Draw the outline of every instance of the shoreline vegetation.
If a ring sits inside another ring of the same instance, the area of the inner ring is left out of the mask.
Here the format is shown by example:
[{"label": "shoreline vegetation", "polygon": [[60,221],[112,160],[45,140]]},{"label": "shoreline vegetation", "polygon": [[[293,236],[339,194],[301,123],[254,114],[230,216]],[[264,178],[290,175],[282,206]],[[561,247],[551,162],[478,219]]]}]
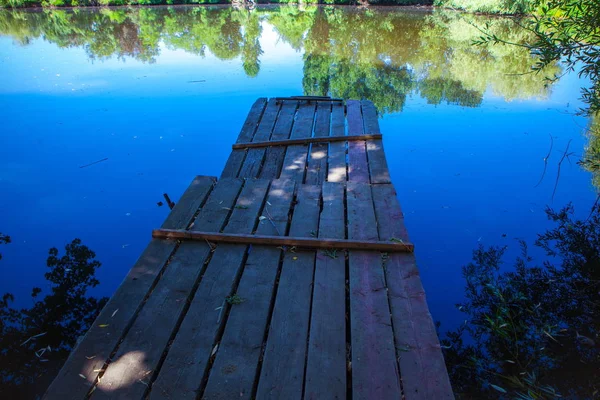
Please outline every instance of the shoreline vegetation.
[{"label": "shoreline vegetation", "polygon": [[438,8],[480,14],[509,16],[514,15],[525,15],[531,13],[535,8],[535,0],[259,0],[255,1],[249,0],[0,0],[0,8],[13,8],[33,10],[59,8],[72,8],[77,9],[84,8],[129,6],[133,7],[144,6],[215,6],[219,5],[244,6],[248,7],[272,5],[301,5],[350,6],[362,7],[373,6],[398,7],[413,7],[433,9]]}]

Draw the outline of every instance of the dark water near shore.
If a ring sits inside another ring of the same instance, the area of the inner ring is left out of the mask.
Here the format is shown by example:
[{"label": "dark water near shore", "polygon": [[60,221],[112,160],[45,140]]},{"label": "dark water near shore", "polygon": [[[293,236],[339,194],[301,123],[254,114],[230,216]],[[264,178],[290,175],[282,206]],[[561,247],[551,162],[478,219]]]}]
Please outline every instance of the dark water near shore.
[{"label": "dark water near shore", "polygon": [[[579,215],[586,216],[596,197],[591,175],[576,164],[585,149],[587,119],[576,116],[580,86],[587,85],[571,73],[550,86],[540,74],[523,74],[532,60],[522,48],[502,46],[473,47],[470,43],[480,35],[474,26],[488,22],[493,32],[517,42],[526,38],[509,20],[413,10],[291,7],[257,9],[164,7],[156,8],[28,11],[0,11],[0,232],[11,235],[14,243],[1,247],[0,294],[9,291],[17,296],[17,304],[28,305],[31,286],[45,287],[43,275],[48,247],[61,247],[77,236],[94,251],[103,265],[98,274],[101,284],[93,294],[110,296],[149,241],[151,229],[160,226],[169,208],[156,206],[166,191],[175,201],[195,175],[219,175],[250,106],[256,98],[304,94],[371,99],[379,109],[389,164],[416,251],[432,314],[447,329],[461,322],[453,304],[462,299],[463,285],[460,267],[469,261],[477,245],[510,245],[510,257],[518,253],[517,237],[531,242],[549,226],[544,213],[545,206],[561,207],[572,200]],[[558,162],[567,148],[575,154],[562,164],[558,181]],[[544,162],[553,136],[553,145],[544,176]],[[545,72],[550,75],[560,72],[557,66]],[[80,167],[107,158],[101,163]]]}]

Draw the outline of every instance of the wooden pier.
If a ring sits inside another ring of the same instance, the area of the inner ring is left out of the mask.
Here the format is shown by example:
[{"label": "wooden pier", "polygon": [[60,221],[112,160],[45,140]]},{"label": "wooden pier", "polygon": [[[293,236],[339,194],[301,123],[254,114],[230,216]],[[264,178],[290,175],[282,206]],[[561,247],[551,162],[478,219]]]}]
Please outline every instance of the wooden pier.
[{"label": "wooden pier", "polygon": [[453,399],[453,395],[436,332],[427,304],[396,192],[390,180],[375,108],[371,102],[323,98],[297,97],[258,99],[251,109],[220,178],[197,176],[179,200],[160,229],[153,230],[152,240],[48,389],[45,399],[348,399]]}]

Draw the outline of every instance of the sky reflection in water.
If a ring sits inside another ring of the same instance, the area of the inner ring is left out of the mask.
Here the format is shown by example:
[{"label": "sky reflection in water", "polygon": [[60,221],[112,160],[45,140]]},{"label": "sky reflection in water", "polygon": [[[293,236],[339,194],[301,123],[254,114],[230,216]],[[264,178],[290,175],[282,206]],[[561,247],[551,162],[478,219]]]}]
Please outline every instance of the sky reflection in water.
[{"label": "sky reflection in water", "polygon": [[[493,31],[519,41],[525,37],[508,20],[418,11],[385,9],[365,10],[282,7],[249,11],[224,8],[151,8],[43,12],[0,11],[0,108],[4,119],[0,133],[0,231],[12,235],[13,243],[2,248],[0,293],[10,291],[17,295],[17,304],[27,305],[30,287],[42,286],[47,248],[62,247],[76,236],[95,251],[103,266],[97,275],[102,283],[96,294],[111,294],[147,244],[151,229],[160,226],[169,208],[156,206],[165,191],[176,200],[196,174],[218,176],[252,102],[258,97],[310,94],[372,99],[379,109],[389,164],[416,251],[432,314],[448,328],[460,322],[453,305],[462,299],[463,283],[460,268],[478,245],[510,245],[509,257],[518,254],[517,237],[532,242],[548,225],[543,210],[548,204],[558,208],[573,200],[579,215],[586,215],[596,197],[590,175],[575,163],[584,151],[586,119],[575,116],[581,83],[573,73],[548,88],[540,75],[513,75],[528,71],[529,55],[520,48],[470,46],[479,33],[469,24],[490,22]],[[552,201],[558,163],[569,142],[575,155],[562,164],[559,184]],[[555,140],[545,177],[538,187],[551,137]],[[104,158],[108,160],[86,168],[78,167]]]}]

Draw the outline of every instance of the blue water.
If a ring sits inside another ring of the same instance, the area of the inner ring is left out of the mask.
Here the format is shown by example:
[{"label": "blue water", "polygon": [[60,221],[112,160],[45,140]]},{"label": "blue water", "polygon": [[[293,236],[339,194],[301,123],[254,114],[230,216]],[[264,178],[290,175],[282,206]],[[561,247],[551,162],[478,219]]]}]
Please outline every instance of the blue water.
[{"label": "blue water", "polygon": [[[156,206],[166,191],[175,202],[195,175],[219,175],[249,109],[256,98],[305,94],[306,53],[317,50],[307,43],[317,24],[299,24],[297,36],[282,32],[282,25],[274,26],[278,10],[256,11],[260,25],[260,70],[256,77],[247,76],[239,53],[231,57],[216,57],[208,44],[196,52],[173,45],[176,34],[164,31],[152,63],[139,59],[134,52],[91,57],[90,43],[62,44],[47,36],[31,33],[25,45],[17,33],[0,29],[0,107],[2,118],[0,134],[0,231],[10,235],[14,243],[0,247],[0,293],[9,291],[17,295],[16,305],[28,306],[32,286],[48,287],[43,277],[48,248],[62,248],[76,236],[94,251],[103,265],[97,273],[101,285],[92,291],[94,295],[111,295],[150,239],[150,230],[160,226],[170,209]],[[389,165],[413,242],[432,314],[447,329],[462,322],[453,304],[462,300],[464,283],[461,272],[477,245],[509,245],[509,259],[519,253],[517,237],[530,243],[549,226],[543,211],[548,204],[557,208],[573,201],[579,216],[586,216],[596,197],[591,175],[576,164],[585,147],[587,119],[576,115],[580,87],[587,84],[571,73],[547,89],[520,93],[518,86],[510,96],[491,81],[477,85],[478,65],[463,76],[463,87],[479,91],[481,102],[475,107],[429,102],[416,89],[408,90],[401,111],[382,112],[381,124]],[[429,51],[424,29],[417,40],[389,39],[399,47],[393,50],[367,41],[355,45],[362,48],[353,63],[369,61],[377,68],[406,66],[420,80],[424,74],[403,54]],[[431,25],[429,12],[379,11],[368,19],[391,18],[395,31],[403,27],[398,21],[409,20],[406,29]],[[557,191],[552,199],[560,159],[569,141],[573,155],[562,163]],[[537,188],[552,135],[554,143],[544,180]],[[363,81],[372,90],[389,79]],[[499,66],[496,79],[512,80]],[[462,61],[455,59],[455,81]],[[335,59],[337,66],[348,57],[343,54]],[[331,85],[329,94],[338,95],[336,85]],[[109,159],[84,168],[79,167],[105,158]],[[177,13],[191,13],[193,9],[181,8]],[[418,61],[428,66],[426,53]],[[448,50],[458,45],[456,41],[447,43]],[[301,20],[296,9],[292,22]]]}]

